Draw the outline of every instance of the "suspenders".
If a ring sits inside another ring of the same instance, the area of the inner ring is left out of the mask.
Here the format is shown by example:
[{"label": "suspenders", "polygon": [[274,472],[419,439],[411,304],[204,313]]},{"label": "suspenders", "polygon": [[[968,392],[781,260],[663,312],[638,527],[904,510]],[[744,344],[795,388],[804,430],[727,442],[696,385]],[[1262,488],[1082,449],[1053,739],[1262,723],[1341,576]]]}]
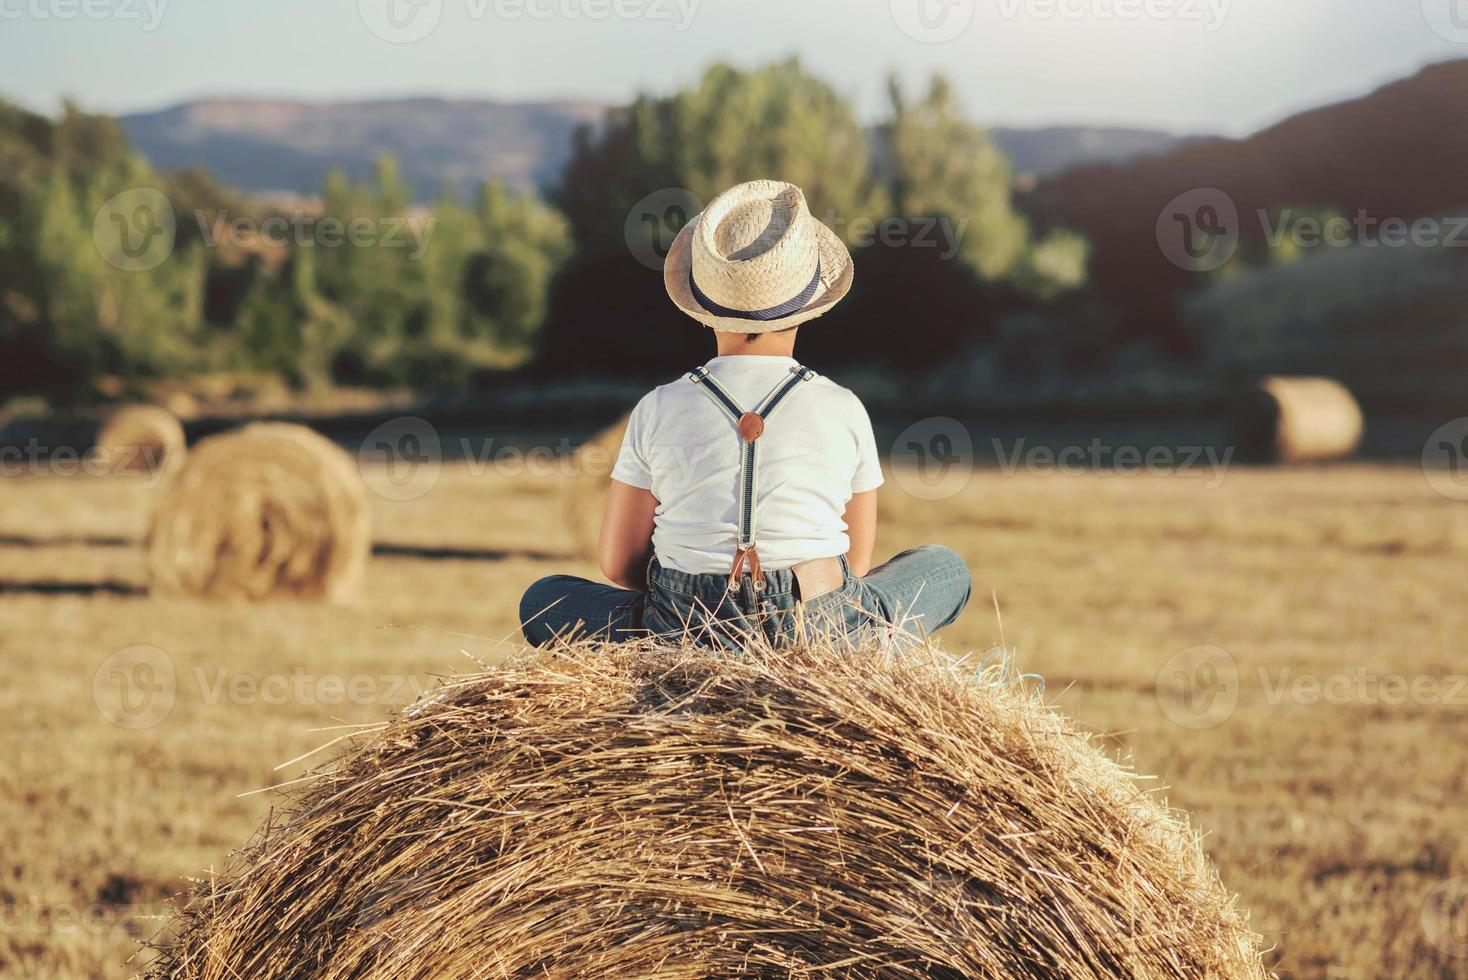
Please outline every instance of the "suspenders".
[{"label": "suspenders", "polygon": [[688,379],[699,387],[735,424],[741,440],[742,450],[739,483],[738,536],[736,551],[728,583],[729,592],[737,591],[741,572],[747,572],[752,579],[754,591],[761,592],[765,589],[765,579],[755,543],[755,500],[757,492],[758,463],[758,440],[764,431],[766,421],[796,387],[817,375],[799,364],[790,369],[790,376],[784,379],[768,394],[759,408],[749,411],[743,411],[730,395],[702,366],[687,374]]}]

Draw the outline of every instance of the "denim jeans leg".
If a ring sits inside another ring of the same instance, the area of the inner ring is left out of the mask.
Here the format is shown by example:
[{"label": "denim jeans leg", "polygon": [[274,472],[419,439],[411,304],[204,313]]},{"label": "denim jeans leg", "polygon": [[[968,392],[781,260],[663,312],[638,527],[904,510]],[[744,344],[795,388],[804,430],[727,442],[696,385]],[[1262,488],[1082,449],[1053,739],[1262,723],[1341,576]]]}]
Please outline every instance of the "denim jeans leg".
[{"label": "denim jeans leg", "polygon": [[534,646],[545,646],[558,637],[571,637],[611,641],[631,639],[641,635],[645,595],[569,575],[553,575],[538,580],[527,589],[520,603],[520,619],[525,640]]},{"label": "denim jeans leg", "polygon": [[885,620],[915,634],[931,634],[955,621],[966,606],[972,592],[972,579],[965,561],[952,549],[939,545],[925,545],[901,553],[870,572],[861,580],[864,594],[877,606]]}]

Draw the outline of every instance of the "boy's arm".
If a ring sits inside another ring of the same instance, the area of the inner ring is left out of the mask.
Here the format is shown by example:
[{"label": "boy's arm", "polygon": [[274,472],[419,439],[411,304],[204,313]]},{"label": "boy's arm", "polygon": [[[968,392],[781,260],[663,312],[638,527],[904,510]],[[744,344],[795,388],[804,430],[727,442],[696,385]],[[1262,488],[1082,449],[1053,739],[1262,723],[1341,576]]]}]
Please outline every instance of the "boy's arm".
[{"label": "boy's arm", "polygon": [[865,576],[870,570],[876,535],[877,515],[877,489],[855,493],[847,503],[844,516],[851,547],[846,555],[850,572],[857,577]]},{"label": "boy's arm", "polygon": [[598,552],[600,568],[610,581],[624,588],[640,591],[647,591],[646,571],[648,563],[653,554],[652,539],[655,515],[658,502],[650,490],[639,488],[614,479],[610,483],[599,539]]}]

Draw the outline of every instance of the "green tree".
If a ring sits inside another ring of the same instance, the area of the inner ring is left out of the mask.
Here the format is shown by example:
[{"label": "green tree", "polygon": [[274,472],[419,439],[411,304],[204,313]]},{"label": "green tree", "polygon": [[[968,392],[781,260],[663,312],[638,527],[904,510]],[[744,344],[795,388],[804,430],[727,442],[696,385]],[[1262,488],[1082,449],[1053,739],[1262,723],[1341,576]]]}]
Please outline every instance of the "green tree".
[{"label": "green tree", "polygon": [[1088,249],[1083,237],[1061,228],[1036,242],[1027,218],[1013,206],[1010,165],[984,129],[966,118],[948,81],[937,75],[919,100],[908,101],[895,77],[889,83],[891,119],[881,127],[881,162],[895,214],[905,218],[944,216],[959,235],[958,255],[984,282],[1013,282],[1027,291],[1046,298],[1084,283]]},{"label": "green tree", "polygon": [[[748,71],[721,64],[710,67],[695,86],[667,97],[641,96],[628,107],[612,114],[596,137],[583,130],[555,198],[570,222],[579,248],[626,253],[624,231],[629,210],[655,192],[685,189],[699,206],[730,185],[757,178],[783,179],[802,187],[814,212],[846,235],[855,219],[879,216],[886,205],[869,175],[867,138],[850,105],[829,86],[792,60]],[[664,247],[681,213],[668,213],[666,226],[653,230]]]},{"label": "green tree", "polygon": [[[383,158],[371,182],[352,182],[339,173],[327,178],[322,218],[316,223],[313,237],[321,299],[344,311],[353,325],[351,338],[334,359],[337,375],[344,380],[409,384],[426,387],[457,387],[466,384],[477,370],[515,365],[528,357],[545,315],[549,285],[570,249],[562,218],[539,201],[512,195],[497,185],[484,186],[472,211],[447,194],[430,209],[412,207],[410,189],[400,179],[393,159]],[[370,229],[366,238],[330,244],[327,232],[359,227]]]},{"label": "green tree", "polygon": [[[578,252],[553,290],[555,303],[540,346],[544,369],[659,374],[700,357],[705,338],[667,305],[657,268],[682,225],[717,193],[737,183],[758,178],[784,179],[802,187],[814,214],[848,239],[887,208],[882,191],[871,179],[866,131],[845,99],[793,60],[751,70],[714,64],[695,85],[669,96],[641,96],[626,108],[612,113],[599,131],[579,133],[572,158],[553,197],[568,219]],[[661,327],[647,344],[626,343],[626,336],[644,336]]]}]

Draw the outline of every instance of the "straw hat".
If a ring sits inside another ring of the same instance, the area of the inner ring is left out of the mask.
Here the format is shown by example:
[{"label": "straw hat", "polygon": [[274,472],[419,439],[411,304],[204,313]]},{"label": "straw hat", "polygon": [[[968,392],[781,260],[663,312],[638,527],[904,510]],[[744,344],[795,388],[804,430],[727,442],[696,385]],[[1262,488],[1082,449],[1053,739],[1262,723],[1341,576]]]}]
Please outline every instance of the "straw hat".
[{"label": "straw hat", "polygon": [[758,179],[735,186],[719,195],[681,230],[670,249],[664,265],[665,286],[674,303],[687,314],[720,332],[760,333],[789,328],[824,314],[849,291],[853,274],[850,253],[834,232],[810,214],[802,191],[791,183]]}]

